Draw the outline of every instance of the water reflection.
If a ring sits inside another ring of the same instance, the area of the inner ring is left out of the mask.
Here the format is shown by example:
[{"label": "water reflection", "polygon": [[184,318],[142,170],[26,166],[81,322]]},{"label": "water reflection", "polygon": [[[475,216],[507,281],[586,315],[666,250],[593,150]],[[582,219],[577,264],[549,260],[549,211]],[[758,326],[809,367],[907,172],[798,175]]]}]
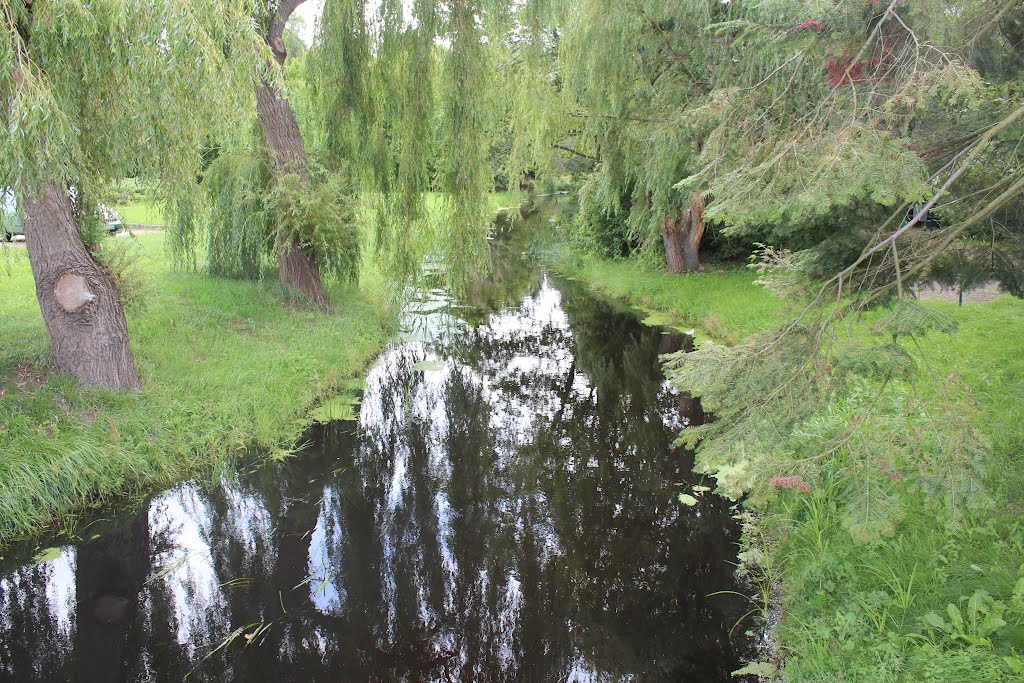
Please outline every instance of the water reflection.
[{"label": "water reflection", "polygon": [[727,506],[712,497],[691,508],[675,502],[682,485],[691,480],[692,457],[670,446],[679,429],[704,419],[698,402],[670,390],[662,378],[656,357],[687,342],[660,334],[514,255],[502,259],[502,278],[469,293],[470,308],[455,307],[437,290],[409,310],[402,339],[369,374],[358,423],[340,423],[315,431],[315,446],[288,462],[239,473],[215,487],[184,484],[155,498],[143,511],[49,562],[7,567],[0,582],[0,673],[13,680],[64,681],[223,681],[726,681],[740,661],[726,634],[744,606],[713,592],[732,588],[735,530]]}]

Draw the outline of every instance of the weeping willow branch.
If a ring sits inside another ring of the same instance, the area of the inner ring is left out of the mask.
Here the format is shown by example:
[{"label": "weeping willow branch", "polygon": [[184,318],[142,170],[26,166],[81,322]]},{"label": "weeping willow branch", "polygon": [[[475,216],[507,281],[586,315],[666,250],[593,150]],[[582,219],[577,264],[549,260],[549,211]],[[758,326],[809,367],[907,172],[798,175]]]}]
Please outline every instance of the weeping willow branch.
[{"label": "weeping willow branch", "polygon": [[566,145],[560,144],[553,144],[552,147],[566,152],[578,157],[594,161],[599,161],[599,159],[595,156],[583,153]]}]

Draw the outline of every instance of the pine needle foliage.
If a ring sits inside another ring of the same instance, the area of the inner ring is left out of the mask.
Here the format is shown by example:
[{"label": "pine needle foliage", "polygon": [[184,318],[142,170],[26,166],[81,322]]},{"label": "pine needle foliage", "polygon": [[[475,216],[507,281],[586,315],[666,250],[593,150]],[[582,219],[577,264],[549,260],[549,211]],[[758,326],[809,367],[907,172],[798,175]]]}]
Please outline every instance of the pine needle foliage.
[{"label": "pine needle foliage", "polygon": [[[573,150],[596,159],[596,170],[579,190],[584,216],[611,216],[628,226],[630,241],[659,248],[663,221],[687,207],[697,192],[708,202],[704,216],[723,236],[805,249],[845,231],[861,249],[879,221],[875,207],[891,210],[929,198],[931,170],[919,154],[921,136],[914,126],[929,111],[961,107],[977,98],[985,86],[977,72],[946,42],[959,26],[944,2],[714,2],[707,0],[588,0],[577,3],[546,3],[546,20],[559,31],[547,60],[521,59],[525,71],[541,63],[543,76],[519,74],[520,101],[537,92],[537,106],[517,108],[513,126],[528,142],[518,141],[516,163],[546,169],[553,141],[571,140]],[[553,96],[544,96],[541,86],[550,83]],[[529,120],[546,122],[542,131]]]},{"label": "pine needle foliage", "polygon": [[[1020,145],[1022,110],[1013,98],[986,99],[987,88],[965,47],[965,22],[981,15],[994,19],[1004,4],[980,3],[955,14],[943,3],[624,2],[591,0],[568,10],[558,51],[562,107],[578,121],[573,144],[598,159],[597,170],[580,191],[581,215],[617,216],[630,227],[630,239],[655,245],[663,217],[681,209],[695,192],[708,199],[705,215],[725,235],[772,244],[763,250],[765,281],[800,304],[796,319],[730,348],[704,343],[697,352],[668,358],[669,379],[699,397],[718,420],[685,432],[684,443],[698,447],[698,467],[716,476],[722,490],[731,495],[772,496],[774,480],[818,482],[836,471],[851,533],[864,540],[892,530],[900,514],[892,489],[912,485],[950,502],[951,519],[977,491],[987,445],[970,423],[970,401],[944,399],[955,389],[923,391],[921,380],[935,381],[918,343],[923,337],[952,331],[950,321],[913,301],[912,284],[958,239],[1016,205],[1024,184],[1009,148]],[[1002,159],[1008,175],[980,193],[957,184],[990,158]],[[953,128],[961,118],[979,126],[947,149],[932,148],[937,120]],[[939,230],[921,230],[924,214],[941,199],[955,202],[956,222]],[[854,322],[880,304],[870,335]],[[824,285],[814,278],[830,263],[835,274]],[[842,419],[822,419],[823,411],[835,408]]]}]

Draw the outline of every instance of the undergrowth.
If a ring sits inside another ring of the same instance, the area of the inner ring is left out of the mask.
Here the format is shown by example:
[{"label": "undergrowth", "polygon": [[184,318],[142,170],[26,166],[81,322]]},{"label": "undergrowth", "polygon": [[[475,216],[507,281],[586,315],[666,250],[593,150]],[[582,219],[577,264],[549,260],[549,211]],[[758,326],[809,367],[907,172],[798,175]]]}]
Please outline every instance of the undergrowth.
[{"label": "undergrowth", "polygon": [[[1018,333],[1024,302],[1006,296],[991,303],[965,306],[934,302],[928,305],[958,321],[955,334],[930,333],[920,340],[920,356],[926,365],[909,398],[906,386],[896,394],[902,409],[893,404],[883,409],[869,448],[848,447],[820,466],[818,482],[809,493],[781,490],[765,507],[785,565],[785,615],[781,635],[789,663],[787,677],[801,681],[1024,681],[1024,492],[1024,341]],[[850,528],[850,514],[842,504],[845,489],[859,486],[851,458],[867,453],[875,459],[875,470],[885,470],[890,524],[863,538]],[[964,422],[981,435],[966,446],[954,441]],[[966,473],[944,487],[936,484],[936,476],[955,467]],[[929,446],[936,436],[953,442]],[[930,406],[929,423],[917,418]],[[958,394],[948,395],[950,385],[960,388]],[[959,451],[968,460],[953,463]]]},{"label": "undergrowth", "polygon": [[[1021,447],[1024,443],[1024,341],[1018,333],[1024,302],[1005,296],[991,303],[965,306],[936,302],[924,304],[933,315],[949,317],[953,333],[936,330],[898,340],[915,366],[904,378],[873,378],[871,372],[842,374],[842,366],[868,337],[875,336],[891,314],[887,310],[874,311],[853,324],[828,357],[831,372],[838,372],[832,396],[811,396],[821,402],[814,414],[764,442],[776,447],[750,450],[751,440],[727,445],[714,435],[698,452],[698,467],[718,473],[720,481],[733,491],[744,489],[770,543],[774,571],[783,577],[779,637],[786,681],[940,681],[987,682],[1023,680],[1024,668],[1024,537]],[[716,401],[728,395],[716,390]]]}]

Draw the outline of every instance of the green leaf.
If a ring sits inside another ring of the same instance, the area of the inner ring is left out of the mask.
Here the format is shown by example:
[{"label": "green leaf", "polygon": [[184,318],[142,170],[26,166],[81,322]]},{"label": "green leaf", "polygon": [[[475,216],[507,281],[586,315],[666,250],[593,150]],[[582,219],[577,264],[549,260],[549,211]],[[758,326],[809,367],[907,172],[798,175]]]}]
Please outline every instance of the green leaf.
[{"label": "green leaf", "polygon": [[950,617],[952,626],[962,633],[964,624],[962,615],[957,607],[952,604],[947,604],[947,612]]},{"label": "green leaf", "polygon": [[982,590],[976,590],[968,601],[967,608],[968,617],[972,620],[976,619],[979,614],[988,612],[986,604],[986,600],[988,593]]},{"label": "green leaf", "polygon": [[739,669],[732,672],[732,676],[737,677],[748,675],[754,675],[764,677],[774,677],[777,673],[777,668],[772,662],[766,662],[761,661],[757,662],[752,662]]},{"label": "green leaf", "polygon": [[50,547],[41,551],[33,557],[33,561],[37,564],[39,564],[57,559],[63,554],[60,547]]},{"label": "green leaf", "polygon": [[694,506],[699,502],[696,498],[688,494],[681,493],[678,498],[681,503],[690,507]]}]

